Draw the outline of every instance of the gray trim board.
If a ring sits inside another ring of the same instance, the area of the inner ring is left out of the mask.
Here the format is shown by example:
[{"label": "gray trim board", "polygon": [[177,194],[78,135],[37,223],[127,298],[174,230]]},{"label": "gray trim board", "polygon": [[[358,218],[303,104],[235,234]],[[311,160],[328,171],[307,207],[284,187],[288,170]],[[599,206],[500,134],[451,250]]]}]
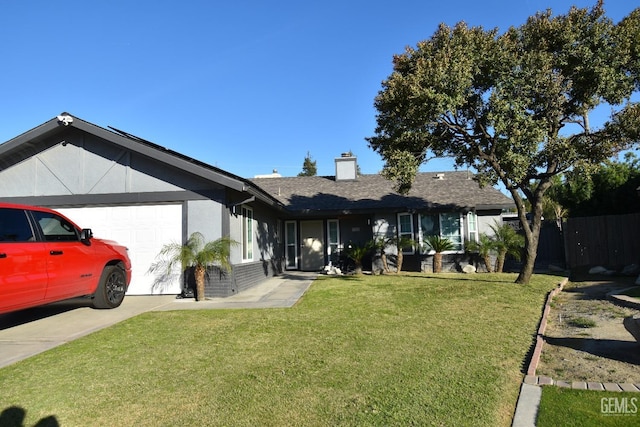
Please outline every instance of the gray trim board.
[{"label": "gray trim board", "polygon": [[48,196],[8,197],[0,199],[4,202],[31,205],[38,205],[56,207],[76,206],[80,205],[89,206],[112,205],[124,205],[158,203],[163,203],[167,204],[183,202],[189,200],[205,200],[209,199],[218,201],[223,204],[224,193],[207,191],[200,192],[186,191],[176,191],[174,192],[125,193],[103,194],[70,195]]}]

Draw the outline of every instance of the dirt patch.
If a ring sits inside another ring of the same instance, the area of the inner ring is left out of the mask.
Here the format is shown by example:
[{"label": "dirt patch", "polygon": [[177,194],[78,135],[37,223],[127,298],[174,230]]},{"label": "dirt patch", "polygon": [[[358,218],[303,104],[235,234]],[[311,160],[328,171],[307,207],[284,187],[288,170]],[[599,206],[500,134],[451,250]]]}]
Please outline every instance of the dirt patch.
[{"label": "dirt patch", "polygon": [[623,319],[628,316],[640,315],[640,310],[622,307],[607,299],[607,293],[633,286],[635,278],[617,278],[608,278],[581,280],[573,278],[552,301],[545,333],[545,342],[536,374],[540,376],[548,376],[555,380],[596,382],[629,383],[640,384],[640,345],[623,326]]}]

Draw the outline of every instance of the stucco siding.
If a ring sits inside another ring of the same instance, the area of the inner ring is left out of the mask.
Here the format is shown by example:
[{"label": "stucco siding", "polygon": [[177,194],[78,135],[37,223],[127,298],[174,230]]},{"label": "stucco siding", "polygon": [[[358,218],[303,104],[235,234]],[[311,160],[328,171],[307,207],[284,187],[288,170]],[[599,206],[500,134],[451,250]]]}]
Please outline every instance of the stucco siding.
[{"label": "stucco siding", "polygon": [[491,236],[495,234],[491,227],[496,225],[496,221],[499,226],[502,225],[502,217],[500,212],[481,212],[477,214],[478,222],[478,231],[481,235],[483,233]]},{"label": "stucco siding", "polygon": [[187,239],[193,232],[198,232],[202,233],[206,241],[212,241],[225,236],[223,235],[222,226],[223,223],[222,218],[224,206],[219,202],[212,200],[191,200],[187,202],[186,215],[186,222],[187,226],[185,232]]},{"label": "stucco siding", "polygon": [[195,177],[190,177],[173,168],[162,165],[91,135],[85,135],[77,132],[66,135],[64,139],[56,138],[38,143],[42,150],[0,171],[0,193],[6,197],[52,196],[65,195],[164,192],[187,190],[198,190],[210,188],[212,184]]}]

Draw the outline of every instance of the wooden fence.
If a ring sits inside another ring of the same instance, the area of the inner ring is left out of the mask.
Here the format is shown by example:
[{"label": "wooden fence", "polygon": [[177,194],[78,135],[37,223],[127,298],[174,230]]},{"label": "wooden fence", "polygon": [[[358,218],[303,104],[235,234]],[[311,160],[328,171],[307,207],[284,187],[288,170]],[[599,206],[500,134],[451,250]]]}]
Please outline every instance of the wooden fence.
[{"label": "wooden fence", "polygon": [[[565,268],[566,264],[565,257],[565,252],[562,233],[560,229],[555,221],[543,221],[540,233],[537,256],[536,257],[535,268],[541,270],[546,270],[552,265],[561,268]],[[522,260],[518,261],[512,257],[508,256],[505,263],[505,271],[519,271],[522,266]],[[518,219],[513,217],[502,220],[507,224],[514,228],[519,233],[523,234],[522,227]]]},{"label": "wooden fence", "polygon": [[622,266],[633,264],[640,264],[640,213],[633,214],[601,216],[593,217],[569,218],[563,225],[564,242],[567,268],[573,268],[581,266],[594,266],[599,265],[611,268],[618,268]]}]

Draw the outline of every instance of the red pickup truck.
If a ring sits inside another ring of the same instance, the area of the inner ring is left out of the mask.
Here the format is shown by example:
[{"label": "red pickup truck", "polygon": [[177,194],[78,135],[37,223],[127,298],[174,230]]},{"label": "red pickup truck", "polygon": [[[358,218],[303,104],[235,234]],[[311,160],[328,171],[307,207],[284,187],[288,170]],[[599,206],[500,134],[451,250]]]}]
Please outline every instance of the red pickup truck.
[{"label": "red pickup truck", "polygon": [[131,264],[126,248],[114,242],[94,238],[90,229],[82,229],[67,218],[51,209],[22,205],[0,203],[0,314],[76,297],[89,296],[95,308],[116,308],[122,303],[131,279]]}]

